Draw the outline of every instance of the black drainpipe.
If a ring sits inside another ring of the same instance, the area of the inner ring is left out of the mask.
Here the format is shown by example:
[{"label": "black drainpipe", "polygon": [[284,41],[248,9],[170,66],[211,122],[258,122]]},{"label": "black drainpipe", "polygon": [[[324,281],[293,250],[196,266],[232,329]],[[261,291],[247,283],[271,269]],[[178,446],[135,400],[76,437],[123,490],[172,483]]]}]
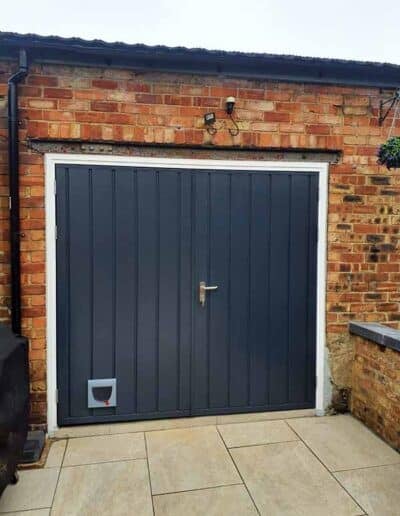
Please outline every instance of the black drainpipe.
[{"label": "black drainpipe", "polygon": [[19,69],[8,81],[8,136],[9,144],[8,148],[10,209],[10,240],[11,262],[11,319],[13,332],[19,335],[21,334],[21,292],[20,269],[20,213],[19,190],[19,142],[18,133],[19,129],[18,110],[18,84],[26,77],[28,69],[26,50],[20,50],[19,57]]}]

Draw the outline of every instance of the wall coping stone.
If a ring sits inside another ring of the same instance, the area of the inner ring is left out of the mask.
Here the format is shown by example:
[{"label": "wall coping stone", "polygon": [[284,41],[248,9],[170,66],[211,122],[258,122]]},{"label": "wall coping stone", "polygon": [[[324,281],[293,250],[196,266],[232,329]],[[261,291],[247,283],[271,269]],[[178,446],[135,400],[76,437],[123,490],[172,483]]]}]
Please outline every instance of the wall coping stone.
[{"label": "wall coping stone", "polygon": [[349,333],[359,336],[383,346],[393,349],[400,352],[400,330],[395,329],[378,323],[371,323],[352,321],[349,324]]}]

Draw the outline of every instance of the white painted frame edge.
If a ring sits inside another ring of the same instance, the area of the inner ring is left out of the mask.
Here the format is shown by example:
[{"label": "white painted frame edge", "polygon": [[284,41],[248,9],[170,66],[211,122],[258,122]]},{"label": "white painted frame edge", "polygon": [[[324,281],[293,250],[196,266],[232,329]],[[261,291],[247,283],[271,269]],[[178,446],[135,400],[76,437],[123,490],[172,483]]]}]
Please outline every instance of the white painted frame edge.
[{"label": "white painted frame edge", "polygon": [[314,172],[319,174],[318,237],[317,262],[317,318],[316,339],[317,343],[316,356],[316,415],[323,415],[330,400],[330,387],[327,368],[326,333],[326,279],[327,257],[328,178],[329,164],[324,162],[255,161],[235,160],[215,160],[143,157],[139,156],[113,156],[49,153],[44,156],[45,170],[45,212],[46,234],[46,327],[47,361],[47,415],[48,433],[53,434],[58,429],[57,418],[57,368],[56,345],[56,239],[55,170],[56,164],[79,164],[147,167],[225,170],[234,170]]}]

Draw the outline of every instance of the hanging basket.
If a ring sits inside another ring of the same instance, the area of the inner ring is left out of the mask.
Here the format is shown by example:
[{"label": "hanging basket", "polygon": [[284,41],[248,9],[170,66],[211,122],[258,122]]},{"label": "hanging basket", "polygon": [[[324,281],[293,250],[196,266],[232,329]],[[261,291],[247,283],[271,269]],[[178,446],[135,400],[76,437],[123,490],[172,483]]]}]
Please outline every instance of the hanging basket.
[{"label": "hanging basket", "polygon": [[392,168],[400,168],[400,137],[390,137],[385,143],[380,146],[378,153],[378,163],[386,166],[389,170]]}]

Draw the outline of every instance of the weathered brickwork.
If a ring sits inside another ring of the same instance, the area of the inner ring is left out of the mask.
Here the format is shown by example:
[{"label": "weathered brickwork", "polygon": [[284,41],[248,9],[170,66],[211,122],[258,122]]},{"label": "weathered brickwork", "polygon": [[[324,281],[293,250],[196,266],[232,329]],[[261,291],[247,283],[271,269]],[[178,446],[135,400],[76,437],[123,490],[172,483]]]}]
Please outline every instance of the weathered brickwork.
[{"label": "weathered brickwork", "polygon": [[[136,73],[124,70],[42,65],[33,64],[20,90],[21,126],[21,167],[23,331],[30,339],[32,406],[32,424],[45,424],[46,403],[45,398],[45,292],[44,183],[43,156],[27,147],[27,138],[74,139],[88,141],[127,142],[189,146],[206,145],[218,154],[218,148],[339,150],[342,154],[339,163],[330,166],[329,199],[327,310],[327,329],[332,380],[335,388],[349,387],[353,352],[347,329],[349,319],[386,322],[396,325],[400,319],[399,304],[400,257],[398,246],[400,224],[399,173],[390,172],[376,164],[377,146],[385,140],[392,120],[390,115],[382,128],[378,123],[379,100],[393,93],[376,89],[238,80],[210,77],[153,73]],[[9,267],[8,262],[6,152],[5,83],[12,70],[7,63],[0,64],[0,136],[1,198],[0,287],[0,317],[6,320],[9,291]],[[235,114],[240,128],[239,136],[232,137],[226,128],[230,126],[223,109],[226,95],[234,95],[237,101]],[[218,132],[213,137],[203,128],[203,114],[211,110],[216,112]],[[396,123],[395,133],[400,134],[400,124]]]},{"label": "weathered brickwork", "polygon": [[400,451],[400,352],[374,343],[359,337],[352,337],[355,342],[355,357],[352,372],[351,412],[394,447]]}]

